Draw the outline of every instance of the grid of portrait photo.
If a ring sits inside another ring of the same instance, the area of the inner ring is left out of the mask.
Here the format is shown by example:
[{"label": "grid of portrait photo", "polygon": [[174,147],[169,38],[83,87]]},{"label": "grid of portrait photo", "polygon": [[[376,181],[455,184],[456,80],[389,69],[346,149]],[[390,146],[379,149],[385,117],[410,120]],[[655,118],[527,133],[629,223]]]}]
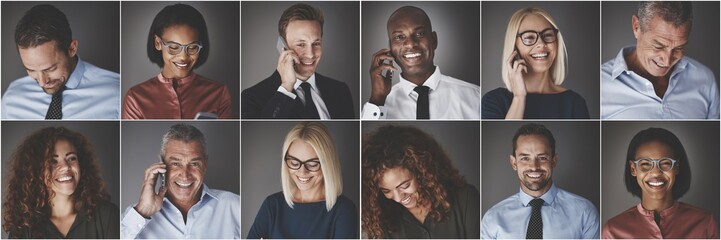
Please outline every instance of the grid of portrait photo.
[{"label": "grid of portrait photo", "polygon": [[719,239],[721,205],[720,38],[720,1],[351,1],[4,1],[0,1],[0,238],[50,239],[65,238],[98,239],[593,239]]}]

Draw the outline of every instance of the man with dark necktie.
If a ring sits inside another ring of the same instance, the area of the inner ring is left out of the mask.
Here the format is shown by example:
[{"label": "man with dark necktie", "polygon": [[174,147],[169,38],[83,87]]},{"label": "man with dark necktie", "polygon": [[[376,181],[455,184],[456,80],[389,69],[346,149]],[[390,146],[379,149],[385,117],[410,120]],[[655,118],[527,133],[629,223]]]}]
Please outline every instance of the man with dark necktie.
[{"label": "man with dark necktie", "polygon": [[[371,93],[369,101],[363,106],[362,119],[480,119],[480,88],[476,85],[441,74],[440,68],[434,64],[434,53],[438,45],[438,38],[432,27],[430,19],[422,9],[411,6],[404,6],[392,13],[387,24],[390,49],[382,49],[374,54],[372,58],[370,73],[371,79]],[[400,81],[392,86],[392,73],[397,70],[391,62],[396,62],[401,69]]]},{"label": "man with dark necktie", "polygon": [[482,220],[482,238],[487,239],[510,238],[520,239],[524,238],[531,239],[553,238],[558,239],[598,239],[600,229],[598,212],[593,204],[589,200],[559,188],[552,181],[552,174],[559,158],[555,148],[555,140],[552,134],[545,126],[533,123],[524,125],[514,135],[512,153],[509,158],[513,170],[517,173],[521,187],[519,192],[498,203],[488,210]]},{"label": "man with dark necktie", "polygon": [[295,4],[284,11],[280,19],[278,28],[281,39],[286,45],[281,51],[276,70],[272,75],[261,82],[242,91],[242,99],[241,118],[250,119],[288,119],[292,118],[309,119],[351,119],[355,117],[351,93],[347,84],[316,73],[316,69],[322,54],[322,39],[324,18],[323,14],[319,9],[306,4]]},{"label": "man with dark necktie", "polygon": [[78,41],[72,38],[72,34],[69,23],[64,13],[54,6],[47,3],[35,6],[26,12],[17,24],[15,31],[15,42],[23,65],[28,75],[12,82],[5,92],[2,101],[2,119],[119,119],[119,75],[95,66],[80,59],[77,54],[78,48]]}]

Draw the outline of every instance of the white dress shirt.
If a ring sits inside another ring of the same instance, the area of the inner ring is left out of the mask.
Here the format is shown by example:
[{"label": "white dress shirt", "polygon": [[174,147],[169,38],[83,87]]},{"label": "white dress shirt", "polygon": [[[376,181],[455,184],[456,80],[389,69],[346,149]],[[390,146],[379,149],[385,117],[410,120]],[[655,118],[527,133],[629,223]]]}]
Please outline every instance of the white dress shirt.
[{"label": "white dress shirt", "polygon": [[[311,96],[313,100],[321,120],[327,120],[331,119],[327,108],[320,94],[321,94],[317,87],[316,82],[315,73],[306,80],[311,86]],[[303,81],[297,78],[293,88],[295,89],[295,94],[286,90],[283,86],[279,86],[278,91],[294,99],[297,97],[299,97],[302,103],[305,104],[305,99],[304,95],[305,93],[300,86],[303,82]]]},{"label": "white dress shirt", "polygon": [[[431,119],[480,119],[480,90],[479,86],[448,76],[441,74],[440,68],[436,65],[434,73],[422,84],[430,88],[429,97],[429,110]],[[418,93],[413,90],[417,85],[405,79],[401,76],[399,82],[394,85],[386,99],[384,106],[378,106],[369,102],[365,103],[362,112],[362,119],[416,119],[416,105]]]}]

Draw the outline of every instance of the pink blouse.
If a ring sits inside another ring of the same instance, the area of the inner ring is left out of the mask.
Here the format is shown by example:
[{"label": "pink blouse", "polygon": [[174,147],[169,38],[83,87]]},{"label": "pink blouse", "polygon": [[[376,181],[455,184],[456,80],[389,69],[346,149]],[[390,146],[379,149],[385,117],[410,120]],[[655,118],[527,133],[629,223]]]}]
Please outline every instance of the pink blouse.
[{"label": "pink blouse", "polygon": [[719,228],[716,220],[711,212],[680,202],[675,202],[671,207],[660,212],[660,223],[658,226],[654,220],[654,212],[645,210],[640,203],[635,207],[633,207],[610,219],[604,225],[602,229],[602,239],[628,238],[643,239],[689,238],[702,239],[719,239]]},{"label": "pink blouse", "polygon": [[132,87],[126,94],[123,105],[122,114],[122,119],[193,119],[198,112],[208,112],[217,114],[220,119],[233,118],[232,102],[230,92],[228,87],[222,84],[199,75],[193,73],[185,78],[173,80],[164,78],[161,74],[142,83]]}]

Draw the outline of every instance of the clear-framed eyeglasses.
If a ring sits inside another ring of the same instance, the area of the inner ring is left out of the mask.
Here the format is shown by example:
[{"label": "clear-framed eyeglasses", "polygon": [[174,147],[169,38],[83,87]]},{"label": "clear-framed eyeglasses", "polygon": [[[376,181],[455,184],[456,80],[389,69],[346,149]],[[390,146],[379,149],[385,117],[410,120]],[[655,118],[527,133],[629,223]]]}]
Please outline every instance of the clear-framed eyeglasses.
[{"label": "clear-framed eyeglasses", "polygon": [[302,161],[295,159],[285,159],[286,166],[290,169],[293,170],[298,170],[302,167],[305,167],[305,169],[311,172],[316,172],[320,170],[321,169],[321,165],[319,160],[314,160]]},{"label": "clear-framed eyeglasses", "polygon": [[198,54],[203,47],[201,44],[193,43],[185,45],[182,45],[174,42],[166,43],[162,38],[158,37],[162,45],[168,49],[168,53],[172,55],[175,55],[179,54],[184,51],[189,55],[193,55]]},{"label": "clear-framed eyeglasses", "polygon": [[555,28],[548,28],[538,32],[530,30],[519,33],[517,36],[521,38],[522,43],[527,46],[531,46],[536,44],[539,38],[545,43],[552,43],[556,41],[559,30]]},{"label": "clear-framed eyeglasses", "polygon": [[671,171],[674,167],[677,160],[666,157],[658,159],[646,158],[640,158],[633,161],[636,165],[636,169],[644,173],[651,171],[656,165],[660,170],[664,172]]}]

